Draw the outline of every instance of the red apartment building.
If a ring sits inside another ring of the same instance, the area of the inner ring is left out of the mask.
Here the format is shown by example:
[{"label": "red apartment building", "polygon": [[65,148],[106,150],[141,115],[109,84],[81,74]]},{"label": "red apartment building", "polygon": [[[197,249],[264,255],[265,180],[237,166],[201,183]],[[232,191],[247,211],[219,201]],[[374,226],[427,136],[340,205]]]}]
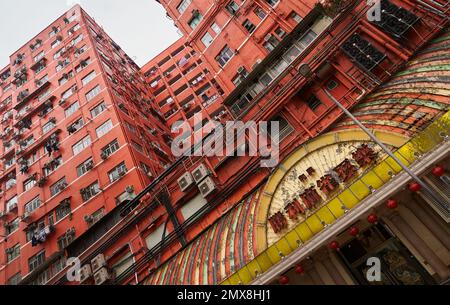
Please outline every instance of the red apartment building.
[{"label": "red apartment building", "polygon": [[40,273],[30,282],[43,284],[65,266],[64,250],[69,243],[81,236],[101,218],[115,209],[118,204],[135,196],[172,162],[168,142],[170,137],[162,116],[156,110],[153,97],[150,93],[138,67],[79,6],[75,6],[28,42],[11,56],[11,64],[0,70],[1,80],[0,92],[1,108],[1,203],[2,241],[0,255],[0,277],[2,283],[17,283],[34,273]]},{"label": "red apartment building", "polygon": [[[448,173],[450,121],[449,104],[449,12],[443,1],[419,0],[382,0],[382,21],[369,21],[366,16],[370,8],[365,1],[305,1],[274,0],[218,1],[160,0],[161,4],[184,36],[142,68],[149,92],[145,95],[155,110],[150,114],[162,146],[171,138],[166,132],[174,121],[185,120],[195,131],[192,115],[201,112],[205,119],[253,121],[279,121],[280,161],[274,169],[260,167],[261,157],[244,156],[181,157],[173,161],[160,159],[150,164],[170,164],[166,169],[155,168],[155,178],[134,186],[135,195],[116,206],[115,196],[124,191],[119,186],[111,188],[112,209],[88,229],[81,215],[73,214],[74,223],[85,227],[85,232],[69,243],[59,257],[78,257],[81,262],[81,281],[71,282],[65,277],[70,265],[46,276],[58,259],[48,256],[33,273],[22,271],[22,283],[73,284],[268,284],[369,284],[364,276],[365,260],[371,256],[381,257],[384,265],[382,284],[444,283],[449,277],[448,223],[449,219]],[[336,105],[335,100],[339,102],[364,124],[433,190],[433,197],[416,183]],[[21,251],[17,265],[7,264],[1,271],[12,270],[4,276],[6,282],[27,263]],[[55,233],[44,245],[45,249],[57,245]],[[213,132],[202,139],[205,144],[216,140]],[[85,204],[71,192],[74,206]],[[97,180],[114,166],[104,168]],[[100,207],[108,198],[98,196]],[[12,237],[2,244],[12,247]],[[124,185],[132,185],[131,180],[123,179]],[[83,187],[93,181],[82,179]],[[93,34],[91,43],[99,43]]]}]

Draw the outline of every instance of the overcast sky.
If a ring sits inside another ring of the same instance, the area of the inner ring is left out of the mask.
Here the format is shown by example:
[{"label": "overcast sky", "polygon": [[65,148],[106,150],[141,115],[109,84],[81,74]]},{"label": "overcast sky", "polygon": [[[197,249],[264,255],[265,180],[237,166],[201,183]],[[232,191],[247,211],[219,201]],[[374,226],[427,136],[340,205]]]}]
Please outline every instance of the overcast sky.
[{"label": "overcast sky", "polygon": [[10,55],[32,38],[76,3],[80,3],[84,10],[95,19],[125,52],[141,66],[153,57],[162,51],[179,38],[174,25],[166,16],[165,12],[161,5],[154,0],[83,0],[79,1],[71,0],[0,0],[0,69],[8,64]]}]

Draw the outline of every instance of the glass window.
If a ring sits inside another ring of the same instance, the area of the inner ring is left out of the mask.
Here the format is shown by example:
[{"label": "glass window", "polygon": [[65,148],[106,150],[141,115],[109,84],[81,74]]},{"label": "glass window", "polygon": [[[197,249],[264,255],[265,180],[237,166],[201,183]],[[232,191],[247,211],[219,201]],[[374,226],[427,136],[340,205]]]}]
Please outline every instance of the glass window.
[{"label": "glass window", "polygon": [[94,118],[101,114],[101,113],[107,109],[106,103],[103,101],[96,106],[90,110],[92,118]]},{"label": "glass window", "polygon": [[102,149],[102,153],[107,157],[111,155],[119,149],[120,147],[118,142],[116,138],[115,140],[110,143]]},{"label": "glass window", "polygon": [[82,82],[84,86],[86,85],[96,77],[96,73],[97,72],[93,71],[90,73],[82,79]]},{"label": "glass window", "polygon": [[266,16],[266,12],[262,9],[260,7],[256,7],[258,8],[255,8],[254,12],[261,20],[265,18]]},{"label": "glass window", "polygon": [[202,43],[207,47],[212,44],[213,38],[209,32],[206,32],[204,36],[201,39]]},{"label": "glass window", "polygon": [[246,28],[246,30],[250,33],[252,33],[256,28],[256,27],[250,20],[246,19],[243,24],[244,28]]},{"label": "glass window", "polygon": [[39,197],[36,197],[30,201],[29,202],[25,204],[24,209],[25,212],[31,213],[35,210],[40,207],[41,202]]},{"label": "glass window", "polygon": [[42,127],[43,131],[44,135],[45,134],[53,129],[56,125],[57,124],[53,121],[50,121],[48,122]]},{"label": "glass window", "polygon": [[232,1],[231,1],[227,4],[226,9],[229,13],[233,15],[239,10],[239,6],[236,2]]},{"label": "glass window", "polygon": [[22,279],[21,274],[20,272],[16,274],[8,279],[7,284],[8,285],[18,285]]},{"label": "glass window", "polygon": [[215,22],[211,25],[211,29],[217,34],[219,34],[221,31],[220,27]]},{"label": "glass window", "polygon": [[87,187],[82,189],[81,192],[82,197],[84,201],[88,201],[89,200],[100,192],[100,189],[98,181],[96,181],[96,182]]},{"label": "glass window", "polygon": [[203,17],[200,13],[197,13],[196,15],[192,17],[190,21],[188,23],[190,27],[194,30],[199,24],[202,21]]},{"label": "glass window", "polygon": [[6,203],[6,211],[8,211],[8,212],[12,210],[17,207],[18,201],[18,197],[16,196],[12,197],[14,198],[9,199]]},{"label": "glass window", "polygon": [[91,145],[91,139],[89,135],[87,136],[78,142],[74,145],[72,146],[73,154],[76,155],[78,154]]},{"label": "glass window", "polygon": [[234,53],[230,48],[226,45],[218,55],[216,58],[217,63],[218,61],[219,66],[224,67],[227,62],[233,57]]},{"label": "glass window", "polygon": [[7,256],[7,263],[9,263],[15,259],[19,256],[20,256],[20,244],[16,244],[15,246],[6,250]]},{"label": "glass window", "polygon": [[36,184],[36,179],[32,178],[29,179],[25,181],[24,180],[23,186],[24,184],[24,191],[27,191],[33,188]]},{"label": "glass window", "polygon": [[74,112],[78,110],[80,106],[78,101],[76,101],[67,108],[65,110],[65,117],[67,118],[71,116]]},{"label": "glass window", "polygon": [[92,158],[89,158],[80,165],[76,169],[78,177],[82,176],[94,167],[94,163]]},{"label": "glass window", "polygon": [[108,173],[109,178],[111,183],[117,180],[124,175],[125,175],[128,170],[125,164],[125,162],[123,162],[117,166],[112,170]]},{"label": "glass window", "polygon": [[111,120],[108,120],[108,121],[104,123],[99,127],[96,130],[97,137],[100,138],[106,134],[113,128],[113,124]]},{"label": "glass window", "polygon": [[37,268],[45,262],[45,250],[42,251],[29,259],[28,262],[29,268],[29,272],[31,272]]},{"label": "glass window", "polygon": [[91,100],[100,93],[101,89],[99,85],[97,86],[86,94],[86,98],[88,102],[89,101]]},{"label": "glass window", "polygon": [[50,190],[51,196],[55,196],[56,195],[62,191],[67,187],[67,183],[65,177],[63,177],[51,186],[50,185]]},{"label": "glass window", "polygon": [[180,15],[184,13],[191,3],[191,0],[182,0],[180,4],[177,7],[177,9]]},{"label": "glass window", "polygon": [[7,235],[9,235],[13,233],[17,230],[18,230],[20,221],[19,218],[16,218],[5,226],[6,234]]}]

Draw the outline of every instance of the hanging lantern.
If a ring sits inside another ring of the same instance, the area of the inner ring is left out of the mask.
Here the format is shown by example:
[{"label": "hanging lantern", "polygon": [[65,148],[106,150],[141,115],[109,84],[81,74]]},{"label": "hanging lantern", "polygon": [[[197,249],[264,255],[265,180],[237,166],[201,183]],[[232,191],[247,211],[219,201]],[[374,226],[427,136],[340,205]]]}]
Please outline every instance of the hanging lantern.
[{"label": "hanging lantern", "polygon": [[289,283],[289,277],[285,275],[283,275],[279,278],[279,282],[281,285],[285,285]]},{"label": "hanging lantern", "polygon": [[395,209],[399,206],[398,205],[397,201],[393,199],[389,199],[386,204],[386,207],[390,209]]},{"label": "hanging lantern", "polygon": [[369,223],[374,224],[378,221],[378,218],[376,214],[370,214],[369,216],[368,214],[367,220]]},{"label": "hanging lantern", "polygon": [[352,236],[357,236],[359,233],[359,228],[355,226],[352,226],[348,231],[348,233]]},{"label": "hanging lantern", "polygon": [[445,174],[445,170],[443,166],[439,165],[438,165],[434,167],[432,171],[432,174],[437,177],[441,177]]},{"label": "hanging lantern", "polygon": [[414,182],[414,183],[409,184],[409,188],[411,191],[416,193],[417,192],[421,190],[422,188],[422,186],[418,183]]},{"label": "hanging lantern", "polygon": [[297,265],[295,268],[295,273],[299,274],[303,274],[304,273],[304,269],[301,265]]},{"label": "hanging lantern", "polygon": [[330,248],[337,251],[338,249],[339,251],[339,243],[336,241],[332,241],[329,245]]}]

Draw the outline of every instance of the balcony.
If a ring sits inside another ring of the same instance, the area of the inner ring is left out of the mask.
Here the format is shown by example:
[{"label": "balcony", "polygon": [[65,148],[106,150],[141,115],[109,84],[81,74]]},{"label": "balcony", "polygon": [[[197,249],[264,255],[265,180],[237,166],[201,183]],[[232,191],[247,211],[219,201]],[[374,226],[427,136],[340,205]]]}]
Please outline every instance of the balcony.
[{"label": "balcony", "polygon": [[26,103],[35,97],[50,85],[50,83],[48,80],[43,83],[42,84],[38,83],[36,89],[23,98],[19,100],[19,97],[16,104],[14,107],[15,110],[19,109],[21,107]]},{"label": "balcony", "polygon": [[30,106],[29,110],[21,116],[19,118],[16,116],[17,121],[14,125],[15,127],[19,127],[24,124],[24,122],[37,112],[42,109],[46,107],[52,107],[53,105],[53,101],[57,98],[53,95],[52,95],[44,101],[39,104],[35,106]]}]

